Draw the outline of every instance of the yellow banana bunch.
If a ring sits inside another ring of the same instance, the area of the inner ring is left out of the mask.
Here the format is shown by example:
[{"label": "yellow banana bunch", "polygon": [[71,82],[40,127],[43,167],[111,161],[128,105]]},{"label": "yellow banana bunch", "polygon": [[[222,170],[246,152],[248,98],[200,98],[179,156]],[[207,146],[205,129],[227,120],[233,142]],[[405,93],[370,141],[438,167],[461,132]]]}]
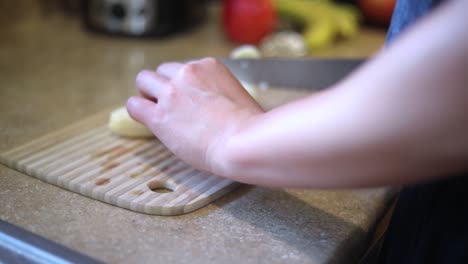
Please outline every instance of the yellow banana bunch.
[{"label": "yellow banana bunch", "polygon": [[305,26],[304,34],[304,38],[309,50],[314,50],[329,45],[338,37],[349,38],[353,36],[358,32],[360,15],[356,8],[346,5],[339,5],[327,1],[319,0],[275,0],[276,7],[280,14],[288,17],[301,23]]}]

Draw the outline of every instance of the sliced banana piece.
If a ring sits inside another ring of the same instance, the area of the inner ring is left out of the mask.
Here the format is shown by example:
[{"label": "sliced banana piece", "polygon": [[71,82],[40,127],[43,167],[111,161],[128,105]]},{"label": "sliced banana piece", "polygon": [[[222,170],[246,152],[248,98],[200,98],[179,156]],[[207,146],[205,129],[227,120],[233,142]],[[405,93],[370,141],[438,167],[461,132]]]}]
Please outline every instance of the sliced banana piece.
[{"label": "sliced banana piece", "polygon": [[153,133],[145,126],[131,118],[127,111],[126,107],[121,107],[114,110],[110,113],[109,123],[108,125],[111,131],[119,135],[124,137],[139,138],[143,138],[154,137]]},{"label": "sliced banana piece", "polygon": [[[258,59],[262,57],[262,53],[258,50],[256,46],[252,45],[242,45],[231,51],[230,57],[232,59]],[[239,80],[241,84],[250,95],[255,99],[257,99],[257,95],[254,84],[246,82],[246,81],[239,79]],[[241,65],[241,67],[249,68],[248,67],[249,61],[243,61]]]},{"label": "sliced banana piece", "polygon": [[258,59],[262,57],[261,52],[253,45],[243,45],[238,47],[231,51],[230,58],[233,59]]}]

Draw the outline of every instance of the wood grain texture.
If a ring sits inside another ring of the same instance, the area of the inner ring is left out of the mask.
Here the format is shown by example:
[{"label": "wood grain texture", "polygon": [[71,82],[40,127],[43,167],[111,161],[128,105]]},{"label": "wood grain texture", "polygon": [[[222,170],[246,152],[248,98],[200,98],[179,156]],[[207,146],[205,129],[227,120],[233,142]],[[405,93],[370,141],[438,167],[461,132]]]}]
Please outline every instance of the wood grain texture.
[{"label": "wood grain texture", "polygon": [[174,215],[188,213],[206,205],[238,186],[238,183],[196,170],[185,164],[168,151],[157,139],[128,139],[112,134],[106,126],[108,115],[107,111],[74,124],[58,131],[53,132],[6,152],[0,154],[0,162],[9,167],[47,182],[77,193],[114,205],[142,213],[161,215]]}]

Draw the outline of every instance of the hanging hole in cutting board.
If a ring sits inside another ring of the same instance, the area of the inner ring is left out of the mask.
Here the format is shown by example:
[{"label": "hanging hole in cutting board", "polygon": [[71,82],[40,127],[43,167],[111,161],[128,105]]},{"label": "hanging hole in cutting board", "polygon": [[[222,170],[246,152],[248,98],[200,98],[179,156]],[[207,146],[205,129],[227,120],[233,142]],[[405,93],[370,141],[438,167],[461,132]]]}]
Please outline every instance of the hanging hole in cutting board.
[{"label": "hanging hole in cutting board", "polygon": [[152,181],[147,184],[148,188],[152,191],[161,194],[174,192],[176,188],[176,186],[164,182],[156,181]]}]

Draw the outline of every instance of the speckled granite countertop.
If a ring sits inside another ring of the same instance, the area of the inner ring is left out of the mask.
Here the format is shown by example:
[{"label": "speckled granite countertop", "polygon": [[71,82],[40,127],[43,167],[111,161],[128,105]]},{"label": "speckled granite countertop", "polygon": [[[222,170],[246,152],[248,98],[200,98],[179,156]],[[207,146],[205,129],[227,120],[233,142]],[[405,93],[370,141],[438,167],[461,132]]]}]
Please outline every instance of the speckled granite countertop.
[{"label": "speckled granite countertop", "polygon": [[[191,263],[323,263],[350,262],[362,254],[372,226],[383,210],[388,196],[386,190],[334,191],[269,189],[249,186],[243,186],[212,204],[193,213],[174,217],[160,217],[136,213],[84,197],[45,183],[0,165],[0,218],[105,262],[119,263],[146,262]],[[141,68],[154,68],[158,63],[168,60],[183,60],[195,57],[227,55],[233,46],[224,39],[217,24],[210,21],[193,31],[163,40],[143,40],[116,39],[82,32],[76,21],[57,16],[43,18],[33,17],[0,26],[0,152],[88,116],[98,111],[123,102],[134,90],[134,77]],[[378,49],[384,38],[383,33],[367,31],[355,40],[316,53],[321,56],[359,57],[368,55]]]}]

